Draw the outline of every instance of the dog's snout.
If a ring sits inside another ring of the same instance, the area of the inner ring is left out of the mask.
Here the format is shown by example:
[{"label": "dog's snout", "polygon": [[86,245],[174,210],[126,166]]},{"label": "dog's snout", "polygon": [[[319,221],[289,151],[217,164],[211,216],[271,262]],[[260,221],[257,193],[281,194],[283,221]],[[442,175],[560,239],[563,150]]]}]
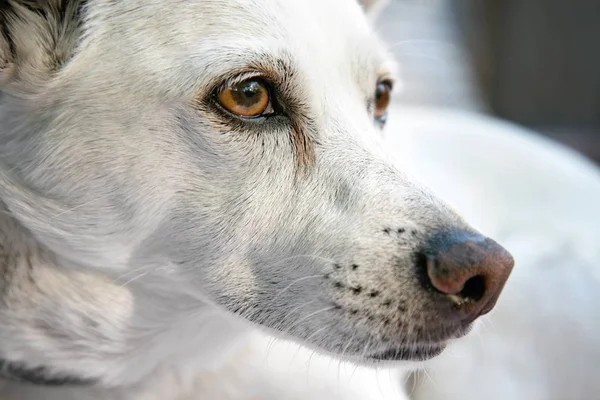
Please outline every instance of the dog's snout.
[{"label": "dog's snout", "polygon": [[454,305],[455,315],[462,319],[472,320],[490,311],[494,306],[513,268],[514,260],[508,251],[494,241],[481,235],[462,232],[453,232],[436,236],[419,255],[421,267],[427,279],[427,285],[444,295],[448,301]]}]

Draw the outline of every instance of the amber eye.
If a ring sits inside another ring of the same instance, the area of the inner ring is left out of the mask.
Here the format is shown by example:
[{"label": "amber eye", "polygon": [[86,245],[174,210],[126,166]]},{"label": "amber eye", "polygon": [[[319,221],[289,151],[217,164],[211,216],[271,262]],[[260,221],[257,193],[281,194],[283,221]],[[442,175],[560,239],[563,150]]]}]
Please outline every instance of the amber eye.
[{"label": "amber eye", "polygon": [[383,81],[378,83],[376,87],[375,98],[375,116],[376,120],[380,120],[384,121],[387,114],[387,109],[390,102],[392,86],[391,82],[387,81]]},{"label": "amber eye", "polygon": [[259,79],[249,79],[244,81],[232,84],[222,89],[217,95],[219,103],[228,111],[239,116],[247,118],[258,117],[264,115],[270,104],[270,96],[268,87],[265,82]]}]

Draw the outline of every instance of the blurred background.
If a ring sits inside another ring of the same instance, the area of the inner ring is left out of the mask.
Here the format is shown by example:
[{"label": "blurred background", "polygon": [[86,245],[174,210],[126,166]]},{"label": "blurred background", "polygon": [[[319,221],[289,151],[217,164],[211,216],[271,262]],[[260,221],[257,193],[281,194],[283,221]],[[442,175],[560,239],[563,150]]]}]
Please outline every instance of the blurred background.
[{"label": "blurred background", "polygon": [[403,89],[395,98],[396,102],[413,105],[436,106],[460,109],[490,114],[532,128],[581,152],[600,164],[600,0],[390,0],[378,21],[378,30],[391,47],[400,64]]}]

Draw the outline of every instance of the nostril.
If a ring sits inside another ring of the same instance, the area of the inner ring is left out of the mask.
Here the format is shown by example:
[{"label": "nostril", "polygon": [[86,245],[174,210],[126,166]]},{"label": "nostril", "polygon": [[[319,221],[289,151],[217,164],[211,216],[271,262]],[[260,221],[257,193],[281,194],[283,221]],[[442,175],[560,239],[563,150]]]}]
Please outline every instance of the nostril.
[{"label": "nostril", "polygon": [[446,232],[429,238],[422,249],[415,254],[416,265],[419,269],[419,276],[422,286],[429,291],[433,289],[445,296],[444,305],[448,300],[455,305],[454,310],[461,310],[452,315],[471,320],[488,312],[493,308],[512,269],[514,261],[507,251],[491,239],[475,234],[457,231],[458,232]]},{"label": "nostril", "polygon": [[486,289],[485,279],[482,275],[477,275],[467,280],[463,288],[459,293],[459,296],[468,301],[476,302],[480,300],[484,297]]},{"label": "nostril", "polygon": [[417,267],[417,276],[422,287],[428,290],[437,290],[431,281],[428,270],[428,255],[423,252],[416,253],[416,258],[415,263]]}]

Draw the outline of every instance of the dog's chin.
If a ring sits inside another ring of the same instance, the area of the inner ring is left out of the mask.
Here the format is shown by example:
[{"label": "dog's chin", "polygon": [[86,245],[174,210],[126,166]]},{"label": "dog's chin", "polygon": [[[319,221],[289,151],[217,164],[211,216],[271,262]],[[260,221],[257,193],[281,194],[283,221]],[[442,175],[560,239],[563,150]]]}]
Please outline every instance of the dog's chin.
[{"label": "dog's chin", "polygon": [[419,345],[411,346],[391,347],[387,349],[367,354],[364,357],[365,362],[370,363],[386,363],[413,362],[427,361],[441,354],[445,349],[448,343],[436,343],[434,344]]},{"label": "dog's chin", "polygon": [[454,331],[447,339],[433,342],[427,342],[411,345],[394,345],[386,346],[385,348],[370,352],[361,357],[361,362],[367,364],[381,364],[383,363],[390,364],[423,362],[434,358],[442,354],[449,344],[467,335],[472,330],[473,324],[470,323]]}]

